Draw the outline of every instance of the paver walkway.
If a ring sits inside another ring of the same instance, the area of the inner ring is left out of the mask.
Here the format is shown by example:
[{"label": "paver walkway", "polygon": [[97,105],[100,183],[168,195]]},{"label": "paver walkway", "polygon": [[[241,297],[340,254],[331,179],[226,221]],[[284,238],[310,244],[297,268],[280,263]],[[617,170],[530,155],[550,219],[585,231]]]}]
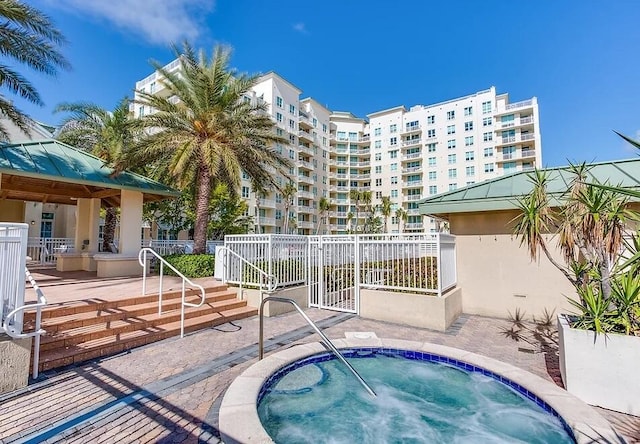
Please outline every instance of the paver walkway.
[{"label": "paver walkway", "polygon": [[[48,375],[45,381],[33,384],[24,391],[0,398],[0,442],[128,443],[135,442],[219,442],[217,431],[217,407],[224,392],[232,380],[254,362],[257,353],[258,319],[255,317],[195,333],[182,339],[174,338],[133,350],[127,353]],[[346,331],[374,331],[378,336],[432,342],[471,351],[510,363],[550,380],[558,379],[557,358],[543,353],[531,353],[530,346],[517,343],[501,334],[501,329],[510,327],[508,321],[465,315],[445,333],[419,329],[362,319],[356,316],[311,309],[306,314],[319,323],[330,338],[343,338]],[[298,314],[288,314],[265,320],[265,337],[275,339],[268,343],[269,351],[317,339]],[[640,418],[599,409],[630,442],[640,442]]]}]

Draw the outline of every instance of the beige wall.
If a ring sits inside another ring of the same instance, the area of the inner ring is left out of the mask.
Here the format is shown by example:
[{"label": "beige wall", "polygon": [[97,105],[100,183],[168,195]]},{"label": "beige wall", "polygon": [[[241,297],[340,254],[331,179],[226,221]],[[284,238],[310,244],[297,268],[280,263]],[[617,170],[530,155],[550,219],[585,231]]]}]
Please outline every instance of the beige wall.
[{"label": "beige wall", "polygon": [[[286,298],[294,300],[302,309],[308,308],[308,285],[279,289],[272,293],[264,293],[264,297],[273,296]],[[264,309],[264,317],[271,317],[290,312],[296,310],[293,306],[285,303],[270,301],[265,304]],[[243,289],[243,293],[239,298],[246,298],[248,306],[259,308],[261,302],[259,289]]]},{"label": "beige wall", "polygon": [[10,392],[26,386],[28,382],[30,366],[31,346],[32,338],[13,339],[4,334],[0,334],[0,394]]},{"label": "beige wall", "polygon": [[[574,296],[574,289],[562,273],[558,270],[543,256],[536,262],[530,261],[525,245],[520,246],[520,240],[513,235],[510,221],[517,215],[516,211],[502,211],[454,215],[450,217],[450,232],[456,236],[458,286],[463,289],[463,313],[476,314],[506,318],[518,308],[526,312],[528,316],[542,314],[545,308],[550,311],[554,310],[558,313],[571,311],[565,296]],[[564,263],[558,251],[554,250],[554,255],[559,262]],[[556,241],[548,235],[549,244],[554,246]]]},{"label": "beige wall", "polygon": [[0,222],[12,222],[21,223],[25,222],[24,220],[25,206],[25,202],[21,201],[11,200],[0,200]]}]

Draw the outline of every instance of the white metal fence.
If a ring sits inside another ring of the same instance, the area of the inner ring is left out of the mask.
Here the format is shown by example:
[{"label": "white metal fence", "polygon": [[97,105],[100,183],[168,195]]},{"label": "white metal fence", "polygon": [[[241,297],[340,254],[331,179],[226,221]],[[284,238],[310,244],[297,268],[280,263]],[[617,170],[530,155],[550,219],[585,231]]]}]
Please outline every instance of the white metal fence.
[{"label": "white metal fence", "polygon": [[[194,246],[194,240],[150,240],[147,245],[142,246],[144,247],[148,246],[158,253],[163,256],[173,254],[189,254],[193,252]],[[206,248],[207,254],[215,254],[215,247],[224,245],[224,241],[210,240],[206,244]]]},{"label": "white metal fence", "polygon": [[27,244],[27,252],[26,254],[32,261],[41,265],[55,265],[56,260],[55,255],[59,253],[74,252],[75,238],[37,238],[29,237]]},{"label": "white metal fence", "polygon": [[[271,275],[275,275],[281,286],[304,284],[309,285],[309,305],[351,312],[358,312],[360,288],[382,289],[430,294],[439,296],[456,285],[456,267],[455,236],[443,233],[424,234],[335,235],[327,236],[251,235],[226,236],[224,244],[227,248]],[[261,277],[251,273],[229,259],[224,279],[229,283],[259,285]]]},{"label": "white metal fence", "polygon": [[[8,314],[14,310],[24,305],[26,252],[27,246],[28,224],[12,223],[0,223],[0,327],[4,332],[5,320]],[[15,331],[22,332],[22,311],[13,318],[11,326]]]}]

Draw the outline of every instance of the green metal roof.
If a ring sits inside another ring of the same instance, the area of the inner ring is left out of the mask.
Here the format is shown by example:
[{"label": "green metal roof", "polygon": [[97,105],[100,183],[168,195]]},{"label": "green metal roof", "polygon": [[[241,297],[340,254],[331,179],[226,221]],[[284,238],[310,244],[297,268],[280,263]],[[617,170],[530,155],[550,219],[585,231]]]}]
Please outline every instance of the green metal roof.
[{"label": "green metal roof", "polygon": [[177,196],[181,194],[176,190],[161,183],[138,174],[127,171],[122,172],[116,176],[112,176],[113,170],[105,165],[103,160],[86,152],[56,140],[33,141],[0,145],[0,173],[4,173],[17,176],[26,177],[105,188],[133,190],[148,194],[166,196]]},{"label": "green metal roof", "polygon": [[[523,171],[470,185],[460,189],[436,195],[422,200],[419,204],[420,213],[425,215],[442,216],[452,213],[478,212],[517,209],[517,197],[528,194],[533,187],[529,179],[530,171]],[[640,188],[640,159],[626,160],[589,164],[588,175],[602,183],[607,182],[612,185],[628,188]],[[548,191],[551,195],[552,203],[558,203],[560,196],[567,188],[574,175],[569,171],[569,167],[546,168],[549,173]]]}]

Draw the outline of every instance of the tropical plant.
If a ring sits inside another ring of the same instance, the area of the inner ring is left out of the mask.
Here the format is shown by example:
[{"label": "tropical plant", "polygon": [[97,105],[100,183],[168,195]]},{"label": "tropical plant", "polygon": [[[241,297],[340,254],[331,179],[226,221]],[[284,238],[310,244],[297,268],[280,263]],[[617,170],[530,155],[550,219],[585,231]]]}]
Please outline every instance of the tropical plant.
[{"label": "tropical plant", "polygon": [[261,101],[245,100],[259,77],[238,73],[229,66],[230,50],[221,46],[216,46],[210,59],[202,50],[196,53],[186,41],[181,52],[174,46],[174,51],[179,61],[179,69],[169,72],[156,62],[152,62],[168,94],[160,96],[137,90],[136,103],[156,111],[139,118],[140,127],[147,131],[124,155],[119,167],[156,163],[169,172],[179,188],[184,189],[195,182],[195,207],[194,254],[205,252],[212,185],[217,182],[226,184],[230,193],[239,193],[242,171],[252,180],[262,184],[274,184],[279,171],[283,176],[290,163],[273,148],[274,143],[287,144],[288,140],[275,134],[275,122],[267,115],[267,104]]},{"label": "tropical plant", "polygon": [[316,232],[316,236],[320,233],[320,229],[322,224],[326,224],[326,220],[327,214],[331,207],[330,200],[325,197],[321,197],[318,204],[319,214],[319,220]]},{"label": "tropical plant", "polygon": [[297,189],[293,183],[289,181],[281,190],[282,197],[283,201],[284,213],[284,224],[283,231],[285,234],[289,234],[289,228],[291,220],[295,218],[290,215],[290,211],[294,204],[297,191]]},{"label": "tropical plant", "polygon": [[403,207],[399,207],[395,212],[395,216],[397,220],[399,233],[402,233],[403,224],[404,222],[405,224],[408,219],[408,213],[404,209]]},{"label": "tropical plant", "polygon": [[255,197],[255,207],[256,229],[256,233],[262,233],[260,222],[261,217],[260,214],[260,210],[262,199],[266,198],[268,194],[267,188],[262,184],[252,179],[251,182],[251,188],[254,193]]},{"label": "tropical plant", "polygon": [[381,214],[384,218],[384,232],[387,233],[388,231],[388,219],[392,212],[393,203],[392,205],[390,196],[382,196],[381,203],[379,208]]},{"label": "tropical plant", "polygon": [[354,203],[355,209],[355,216],[351,216],[355,218],[355,228],[352,230],[356,235],[358,231],[359,216],[360,202],[362,199],[362,192],[356,189],[351,189],[349,194],[350,200]]},{"label": "tropical plant", "polygon": [[[347,219],[347,226],[350,227],[351,227],[351,224],[354,218],[354,213],[350,211],[350,212],[347,213],[346,221]],[[347,228],[350,234],[352,232],[351,228]]]},{"label": "tropical plant", "polygon": [[[253,217],[245,215],[248,207],[247,203],[236,194],[230,192],[227,185],[223,183],[218,183],[213,188],[209,205],[209,218],[207,226],[207,235],[209,239],[224,239],[225,235],[238,234],[246,234],[253,226]],[[190,214],[191,222],[195,221],[196,216],[194,210],[190,210]],[[188,207],[193,208],[193,203]]]},{"label": "tropical plant", "polygon": [[[113,111],[109,111],[94,104],[82,102],[72,103],[62,103],[57,106],[54,111],[67,113],[61,124],[61,128],[57,136],[58,140],[88,152],[102,159],[109,166],[114,166],[120,159],[124,151],[132,146],[136,135],[134,121],[129,112],[130,100],[126,97],[121,100]],[[106,202],[105,221],[103,235],[103,251],[110,251],[114,238],[118,215],[116,207]]]},{"label": "tropical plant", "polygon": [[[577,298],[568,299],[579,315],[572,321],[574,326],[602,332],[619,332],[629,334],[640,334],[640,275],[638,267],[625,258],[637,256],[638,234],[630,234],[630,239],[625,246],[624,234],[630,227],[629,222],[640,221],[640,215],[629,208],[628,199],[616,191],[616,187],[588,180],[586,164],[571,166],[568,171],[574,176],[565,191],[560,197],[561,203],[553,204],[547,190],[550,172],[546,171],[536,171],[529,176],[533,191],[519,199],[520,214],[515,220],[514,232],[520,240],[521,245],[526,244],[530,258],[536,261],[541,251],[556,268],[560,270],[576,289]],[[548,245],[547,234],[558,232],[558,244],[564,259],[564,265],[555,260]]]},{"label": "tropical plant", "polygon": [[[0,87],[32,103],[40,106],[44,104],[40,95],[34,86],[24,77],[13,68],[17,64],[24,65],[37,72],[52,76],[56,75],[59,68],[69,69],[70,65],[58,49],[67,42],[61,32],[55,28],[49,17],[31,6],[17,0],[2,0],[0,4],[0,26],[2,30],[0,37],[1,54],[4,60],[0,65]],[[0,115],[8,119],[26,134],[30,134],[29,124],[31,119],[16,107],[13,102],[3,94],[0,98]],[[0,138],[7,140],[9,136],[6,128],[0,124]]]}]

